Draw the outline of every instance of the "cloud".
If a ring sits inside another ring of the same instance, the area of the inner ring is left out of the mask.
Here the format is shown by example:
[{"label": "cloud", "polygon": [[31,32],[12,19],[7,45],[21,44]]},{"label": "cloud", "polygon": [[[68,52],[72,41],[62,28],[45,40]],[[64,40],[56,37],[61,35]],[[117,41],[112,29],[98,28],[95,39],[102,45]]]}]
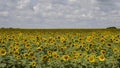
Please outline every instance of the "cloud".
[{"label": "cloud", "polygon": [[115,26],[119,26],[120,18],[120,1],[118,0],[13,0],[0,0],[0,25],[4,23],[7,23],[3,25],[5,26],[12,27],[35,27],[33,28],[38,27],[46,28],[48,27],[52,28],[57,27],[55,28],[60,27],[60,28],[64,27],[69,27],[73,28],[82,27],[88,28],[87,27],[93,28],[91,27],[103,27],[115,25]]},{"label": "cloud", "polygon": [[0,11],[0,16],[8,16],[9,12],[8,14],[8,11]]},{"label": "cloud", "polygon": [[20,9],[22,9],[26,7],[30,4],[31,1],[29,0],[20,0],[16,3],[18,4],[17,8]]}]

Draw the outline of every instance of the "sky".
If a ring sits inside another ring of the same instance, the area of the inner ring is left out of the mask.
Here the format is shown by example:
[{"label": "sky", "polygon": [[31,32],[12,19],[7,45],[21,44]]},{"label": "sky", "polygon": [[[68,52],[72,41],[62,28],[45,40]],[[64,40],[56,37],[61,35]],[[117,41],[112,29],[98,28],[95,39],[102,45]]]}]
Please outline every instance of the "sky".
[{"label": "sky", "polygon": [[120,28],[120,0],[0,0],[0,27],[10,28],[8,27],[17,28],[104,28],[113,26],[118,27]]}]

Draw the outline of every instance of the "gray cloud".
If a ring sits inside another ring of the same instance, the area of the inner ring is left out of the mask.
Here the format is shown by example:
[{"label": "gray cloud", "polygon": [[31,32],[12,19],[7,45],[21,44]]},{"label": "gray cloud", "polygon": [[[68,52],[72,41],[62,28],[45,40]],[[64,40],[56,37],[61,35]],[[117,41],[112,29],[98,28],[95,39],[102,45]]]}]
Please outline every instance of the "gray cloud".
[{"label": "gray cloud", "polygon": [[79,28],[77,27],[86,28],[101,28],[111,26],[115,26],[119,27],[120,26],[119,21],[120,23],[120,1],[118,0],[0,0],[0,27],[16,27],[40,28]]}]

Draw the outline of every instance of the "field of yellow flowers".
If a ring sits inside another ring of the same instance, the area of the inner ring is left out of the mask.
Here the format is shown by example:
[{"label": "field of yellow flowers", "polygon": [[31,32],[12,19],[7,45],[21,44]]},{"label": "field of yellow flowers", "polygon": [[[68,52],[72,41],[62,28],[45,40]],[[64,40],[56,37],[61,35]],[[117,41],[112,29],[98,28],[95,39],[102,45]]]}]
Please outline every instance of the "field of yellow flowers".
[{"label": "field of yellow flowers", "polygon": [[120,30],[118,29],[113,30],[109,29],[99,30],[89,30],[91,29],[85,30],[38,30],[16,29],[0,29],[0,68],[119,68],[120,66]]}]

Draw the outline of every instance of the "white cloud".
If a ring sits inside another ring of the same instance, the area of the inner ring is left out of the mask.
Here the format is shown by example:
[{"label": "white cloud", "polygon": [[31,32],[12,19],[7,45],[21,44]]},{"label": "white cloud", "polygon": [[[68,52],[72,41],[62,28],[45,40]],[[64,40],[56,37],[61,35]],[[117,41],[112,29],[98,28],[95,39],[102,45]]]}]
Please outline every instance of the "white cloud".
[{"label": "white cloud", "polygon": [[30,4],[31,0],[19,0],[17,4],[18,4],[17,8],[20,9],[22,9],[26,7]]}]

